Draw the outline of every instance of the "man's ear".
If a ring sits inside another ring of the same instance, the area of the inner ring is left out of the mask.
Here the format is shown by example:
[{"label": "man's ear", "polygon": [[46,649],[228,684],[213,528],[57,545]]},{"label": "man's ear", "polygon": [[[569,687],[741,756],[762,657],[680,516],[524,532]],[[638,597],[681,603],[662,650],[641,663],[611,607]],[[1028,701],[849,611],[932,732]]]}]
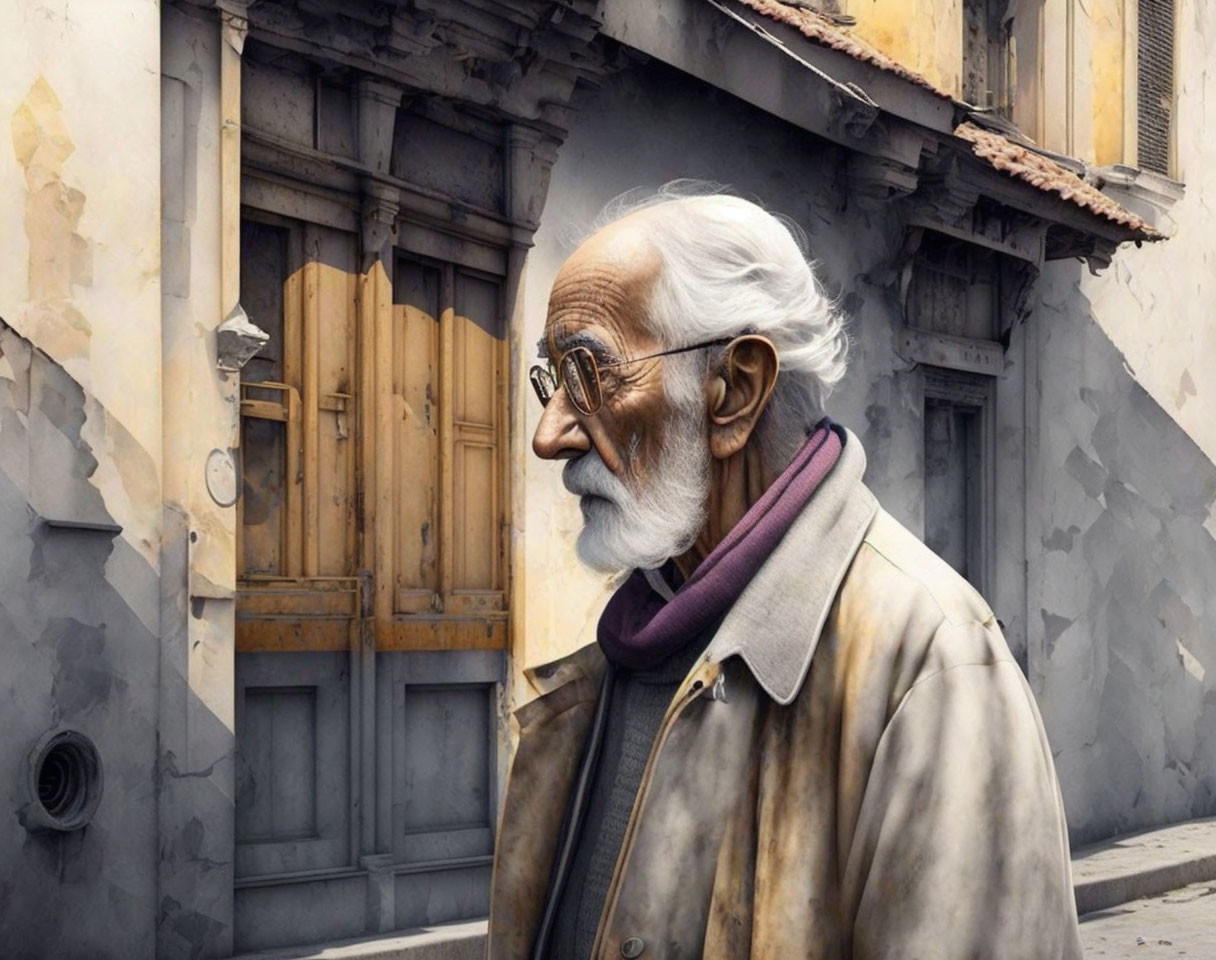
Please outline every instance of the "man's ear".
[{"label": "man's ear", "polygon": [[758,335],[745,335],[732,343],[717,375],[709,379],[707,390],[710,452],[717,459],[726,459],[744,448],[751,437],[760,417],[768,403],[778,375],[779,363],[776,348],[768,338]]}]

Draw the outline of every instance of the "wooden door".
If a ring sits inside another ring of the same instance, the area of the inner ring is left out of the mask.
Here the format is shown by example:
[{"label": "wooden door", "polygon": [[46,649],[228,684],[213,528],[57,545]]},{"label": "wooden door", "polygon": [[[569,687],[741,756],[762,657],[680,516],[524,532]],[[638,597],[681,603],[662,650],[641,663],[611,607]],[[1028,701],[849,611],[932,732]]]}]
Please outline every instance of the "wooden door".
[{"label": "wooden door", "polygon": [[268,945],[276,928],[322,939],[334,935],[334,925],[292,897],[291,879],[351,869],[357,861],[357,813],[352,783],[358,690],[351,684],[351,660],[359,638],[360,584],[357,561],[356,416],[356,235],[250,210],[242,224],[242,303],[254,321],[271,335],[268,344],[243,368],[241,380],[242,497],[239,503],[236,662],[237,785],[236,812],[237,937],[243,947]]},{"label": "wooden door", "polygon": [[506,344],[501,324],[500,285],[495,278],[456,265],[400,253],[395,268],[393,319],[395,329],[394,390],[401,412],[397,442],[397,483],[394,619],[380,631],[386,634],[382,649],[452,649],[502,646],[505,637],[506,593],[504,552],[505,496],[504,485]]},{"label": "wooden door", "polygon": [[395,904],[397,923],[412,926],[486,914],[496,812],[501,733],[499,703],[506,670],[506,352],[500,278],[456,263],[399,251],[394,264],[392,390],[396,411],[391,615],[376,623],[378,711],[377,737],[383,798],[376,839],[397,870]]},{"label": "wooden door", "polygon": [[242,230],[242,304],[271,340],[241,373],[242,457],[237,618],[237,944],[243,949],[300,943],[485,915],[502,739],[499,704],[506,667],[506,346],[501,276],[468,263],[398,251],[387,270],[378,262],[361,274],[357,234],[249,209]]}]

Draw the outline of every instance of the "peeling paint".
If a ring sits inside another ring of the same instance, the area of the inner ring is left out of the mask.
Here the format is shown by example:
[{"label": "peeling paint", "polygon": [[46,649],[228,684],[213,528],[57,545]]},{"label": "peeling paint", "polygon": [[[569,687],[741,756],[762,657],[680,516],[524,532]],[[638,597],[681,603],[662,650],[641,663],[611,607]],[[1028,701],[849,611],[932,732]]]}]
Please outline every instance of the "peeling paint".
[{"label": "peeling paint", "polygon": [[1180,378],[1178,390],[1175,400],[1176,405],[1180,408],[1184,406],[1188,399],[1197,395],[1196,386],[1189,369],[1184,369]]},{"label": "peeling paint", "polygon": [[1040,610],[1044,628],[1044,644],[1046,656],[1050,658],[1054,649],[1057,640],[1074,622],[1076,618],[1068,618],[1051,613],[1046,610]]},{"label": "peeling paint", "polygon": [[1196,679],[1199,683],[1203,683],[1205,678],[1206,672],[1203,666],[1200,662],[1183,644],[1181,640],[1177,640],[1177,649],[1179,657],[1186,672]]},{"label": "peeling paint", "polygon": [[1079,268],[1060,263],[1045,270],[1043,295],[1061,308],[1039,316],[1041,406],[1038,477],[1042,500],[1029,505],[1041,551],[1028,556],[1032,591],[1042,612],[1030,666],[1049,735],[1058,754],[1057,766],[1074,844],[1140,828],[1216,813],[1216,689],[1207,681],[1216,658],[1216,607],[1210,587],[1216,580],[1216,465],[1141,385],[1094,317],[1094,308],[1073,280]]},{"label": "peeling paint", "polygon": [[[0,632],[7,638],[5,668],[0,674],[0,700],[6,704],[4,737],[0,739],[0,767],[19,770],[31,745],[48,730],[67,727],[88,735],[98,747],[105,781],[120,788],[103,799],[89,828],[68,834],[27,834],[16,816],[0,816],[0,863],[21,881],[0,900],[0,932],[20,931],[20,937],[6,936],[6,944],[32,947],[8,951],[15,958],[54,956],[150,956],[154,943],[153,919],[131,907],[155,897],[155,872],[147,869],[146,851],[156,847],[156,808],[151,776],[156,760],[158,665],[156,636],[139,612],[158,608],[159,583],[155,572],[131,550],[117,569],[110,563],[126,545],[111,532],[116,527],[91,479],[108,453],[93,449],[86,436],[88,394],[60,365],[0,321],[0,350],[6,375],[0,382],[0,543]],[[0,788],[4,809],[17,812],[26,801],[19,777]],[[51,526],[47,520],[88,522],[82,526]],[[22,420],[13,404],[24,403],[29,415]],[[110,578],[113,569],[121,570],[121,583]]]},{"label": "peeling paint", "polygon": [[26,189],[25,229],[29,244],[28,269],[29,304],[21,314],[22,329],[46,350],[60,360],[87,355],[91,326],[74,302],[74,287],[92,284],[92,250],[90,242],[77,231],[86,201],[85,194],[64,180],[64,164],[76,149],[64,121],[61,103],[45,77],[39,76],[11,118],[11,131],[14,154],[24,173]]}]

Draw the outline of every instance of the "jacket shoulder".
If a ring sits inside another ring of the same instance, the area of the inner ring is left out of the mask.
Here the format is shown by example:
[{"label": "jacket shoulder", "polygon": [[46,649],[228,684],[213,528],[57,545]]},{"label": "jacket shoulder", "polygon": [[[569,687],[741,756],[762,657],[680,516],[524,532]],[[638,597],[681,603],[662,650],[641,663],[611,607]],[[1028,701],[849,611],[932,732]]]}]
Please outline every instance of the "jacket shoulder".
[{"label": "jacket shoulder", "polygon": [[908,594],[937,608],[944,620],[952,624],[996,622],[992,610],[975,588],[945,561],[887,512],[880,508],[866,533],[848,580],[858,580],[850,586],[880,590],[885,597],[892,591]]},{"label": "jacket shoulder", "polygon": [[1014,662],[991,608],[967,581],[883,509],[878,510],[843,581],[828,627],[835,666],[884,702],[888,713],[914,684],[958,665]]}]

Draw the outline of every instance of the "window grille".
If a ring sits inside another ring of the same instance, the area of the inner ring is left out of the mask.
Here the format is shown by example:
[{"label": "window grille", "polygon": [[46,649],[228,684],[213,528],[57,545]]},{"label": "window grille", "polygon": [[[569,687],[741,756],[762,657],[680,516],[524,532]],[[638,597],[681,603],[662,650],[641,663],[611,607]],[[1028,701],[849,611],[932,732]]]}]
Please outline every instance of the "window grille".
[{"label": "window grille", "polygon": [[1137,107],[1138,139],[1138,163],[1141,168],[1164,174],[1169,172],[1169,147],[1173,98],[1174,46],[1174,13],[1173,0],[1138,0],[1138,49],[1137,54],[1138,76]]}]

